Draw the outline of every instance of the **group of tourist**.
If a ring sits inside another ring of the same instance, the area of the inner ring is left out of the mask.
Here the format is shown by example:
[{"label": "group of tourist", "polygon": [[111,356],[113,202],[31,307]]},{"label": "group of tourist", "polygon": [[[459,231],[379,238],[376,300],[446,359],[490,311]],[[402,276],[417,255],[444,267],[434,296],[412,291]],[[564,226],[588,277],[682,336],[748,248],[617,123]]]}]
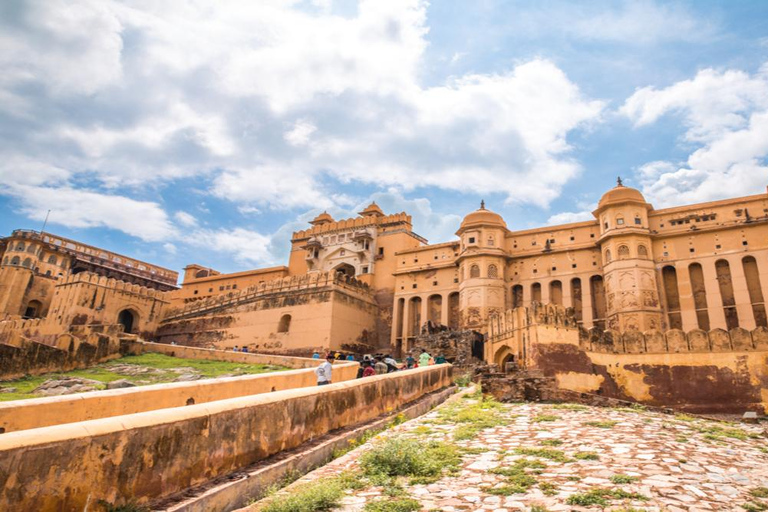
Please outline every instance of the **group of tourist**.
[{"label": "group of tourist", "polygon": [[[447,363],[446,357],[441,353],[433,358],[424,348],[416,358],[411,351],[401,363],[388,354],[364,355],[358,370],[357,378],[362,378],[426,366]],[[318,386],[332,384],[332,365],[334,361],[357,361],[353,354],[345,355],[337,352],[327,354],[324,362],[319,365],[315,370]],[[315,359],[320,359],[320,354],[316,352],[311,356]]]},{"label": "group of tourist", "polygon": [[239,352],[248,353],[249,351],[247,346],[242,346],[244,347],[240,348],[236,344],[233,348],[234,353],[235,352]]}]

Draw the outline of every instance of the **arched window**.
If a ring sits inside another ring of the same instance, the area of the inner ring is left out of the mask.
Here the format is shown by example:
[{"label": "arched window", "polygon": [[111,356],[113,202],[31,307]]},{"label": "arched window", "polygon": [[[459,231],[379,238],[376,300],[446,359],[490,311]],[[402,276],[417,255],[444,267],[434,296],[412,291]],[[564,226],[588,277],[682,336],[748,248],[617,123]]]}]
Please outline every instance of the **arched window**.
[{"label": "arched window", "polygon": [[30,245],[29,247],[28,245],[27,252],[29,253],[33,253],[33,255],[36,251],[36,247],[34,245]]},{"label": "arched window", "polygon": [[50,270],[47,270],[45,274],[47,276],[51,276],[52,274]]},{"label": "arched window", "polygon": [[725,313],[726,325],[728,330],[739,327],[739,321],[731,273],[729,263],[726,259],[716,261],[715,266],[717,280],[719,285],[723,308]]},{"label": "arched window", "polygon": [[48,263],[56,265],[57,263],[57,259],[55,255],[51,255],[48,260]]},{"label": "arched window", "polygon": [[531,301],[534,302],[541,302],[542,295],[541,290],[541,284],[537,282],[538,283],[533,283],[531,286]]},{"label": "arched window", "polygon": [[494,246],[495,244],[495,240],[493,236],[488,236],[487,241],[487,245],[490,246]]},{"label": "arched window", "polygon": [[512,287],[512,308],[514,309],[523,306],[523,286],[518,284]]},{"label": "arched window", "polygon": [[488,278],[492,278],[493,279],[498,278],[498,270],[496,265],[492,264],[488,266]]},{"label": "arched window", "polygon": [[22,261],[22,266],[26,268],[30,268],[32,263],[31,258],[25,258],[23,262]]},{"label": "arched window", "polygon": [[290,328],[291,320],[291,315],[286,314],[281,317],[278,326],[277,333],[288,333]]},{"label": "arched window", "polygon": [[11,261],[11,264],[14,265],[19,265],[20,263],[20,259],[18,256],[14,256]]},{"label": "arched window", "polygon": [[23,242],[19,242],[16,248],[17,251],[24,251],[25,249],[25,245]]},{"label": "arched window", "polygon": [[629,257],[630,253],[629,247],[626,245],[620,245],[618,248],[618,255],[619,259],[624,259]]},{"label": "arched window", "polygon": [[480,277],[480,269],[478,265],[474,264],[470,266],[470,278],[476,278]]},{"label": "arched window", "polygon": [[604,259],[606,263],[607,263],[611,262],[612,258],[610,249],[608,249],[605,251],[605,255]]},{"label": "arched window", "polygon": [[646,246],[641,244],[642,245],[638,245],[637,253],[638,251],[638,257],[643,258],[645,258],[644,259],[648,257],[648,250]]}]

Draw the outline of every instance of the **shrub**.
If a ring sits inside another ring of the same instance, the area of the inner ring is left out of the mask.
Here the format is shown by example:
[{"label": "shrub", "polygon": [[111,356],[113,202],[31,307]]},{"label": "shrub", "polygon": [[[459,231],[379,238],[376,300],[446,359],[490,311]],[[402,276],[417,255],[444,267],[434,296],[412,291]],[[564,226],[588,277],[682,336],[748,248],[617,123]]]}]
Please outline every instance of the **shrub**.
[{"label": "shrub", "polygon": [[263,510],[263,512],[304,512],[329,511],[338,506],[343,495],[343,484],[336,478],[325,478],[299,486],[289,494],[276,496]]},{"label": "shrub", "polygon": [[461,461],[461,456],[457,448],[451,444],[436,442],[423,443],[417,439],[395,436],[379,442],[361,456],[359,462],[364,473],[371,477],[393,477],[404,476],[420,482],[425,482],[435,481],[442,477],[444,470],[452,471],[457,469]]},{"label": "shrub", "polygon": [[455,378],[454,381],[455,384],[460,387],[468,387],[472,382],[470,373],[466,373]]},{"label": "shrub", "polygon": [[578,459],[579,460],[599,460],[599,456],[596,453],[592,452],[578,452],[574,454],[574,458]]},{"label": "shrub", "polygon": [[635,477],[623,474],[617,474],[612,476],[611,476],[610,480],[615,484],[627,484],[635,482],[638,479]]},{"label": "shrub", "polygon": [[547,446],[559,446],[563,444],[563,441],[558,439],[546,439],[541,441],[541,444]]},{"label": "shrub", "polygon": [[601,428],[609,429],[614,427],[619,421],[605,420],[603,421],[592,421],[584,423],[585,425],[594,427]]},{"label": "shrub", "polygon": [[415,512],[421,510],[421,505],[417,500],[410,498],[395,498],[397,499],[377,500],[367,503],[364,508],[364,512]]}]

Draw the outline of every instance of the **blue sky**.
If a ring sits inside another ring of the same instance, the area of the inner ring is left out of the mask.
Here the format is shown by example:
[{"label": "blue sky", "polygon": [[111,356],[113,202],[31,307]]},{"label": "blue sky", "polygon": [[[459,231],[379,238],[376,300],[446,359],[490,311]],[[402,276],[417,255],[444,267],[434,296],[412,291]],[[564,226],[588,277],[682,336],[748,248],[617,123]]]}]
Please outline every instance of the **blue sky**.
[{"label": "blue sky", "polygon": [[435,1],[430,4],[418,0],[169,2],[92,0],[8,1],[0,8],[0,231],[39,227],[50,208],[49,231],[179,270],[191,262],[229,271],[286,263],[291,233],[324,209],[337,218],[350,216],[374,199],[389,213],[409,211],[416,231],[435,243],[450,240],[462,217],[483,200],[515,229],[588,219],[600,196],[620,175],[658,207],[764,192],[768,179],[768,2]]}]

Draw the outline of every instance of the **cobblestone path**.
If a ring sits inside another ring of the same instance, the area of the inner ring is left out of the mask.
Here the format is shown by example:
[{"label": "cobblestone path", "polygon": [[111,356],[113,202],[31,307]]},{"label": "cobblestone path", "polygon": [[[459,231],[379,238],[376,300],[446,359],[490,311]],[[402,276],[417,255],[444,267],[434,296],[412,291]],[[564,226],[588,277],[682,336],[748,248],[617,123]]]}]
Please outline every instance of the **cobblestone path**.
[{"label": "cobblestone path", "polygon": [[[462,463],[458,470],[430,484],[404,484],[405,495],[418,500],[424,511],[492,511],[496,512],[590,510],[657,511],[768,510],[768,498],[760,496],[768,492],[768,440],[761,426],[716,422],[680,415],[669,415],[628,408],[599,408],[568,404],[553,405],[529,403],[495,405],[495,426],[474,432],[470,423],[461,422],[460,410],[479,404],[476,395],[455,398],[424,416],[389,429],[372,440],[300,479],[308,481],[358,469],[358,458],[374,444],[393,436],[414,436],[420,440],[453,443],[461,449]],[[347,512],[362,511],[368,502],[385,498],[385,490],[379,486],[347,491],[339,511]],[[523,472],[528,483],[521,488],[510,488],[509,469],[522,460],[527,461]],[[581,505],[595,498],[596,493],[604,500],[601,505]]]}]

